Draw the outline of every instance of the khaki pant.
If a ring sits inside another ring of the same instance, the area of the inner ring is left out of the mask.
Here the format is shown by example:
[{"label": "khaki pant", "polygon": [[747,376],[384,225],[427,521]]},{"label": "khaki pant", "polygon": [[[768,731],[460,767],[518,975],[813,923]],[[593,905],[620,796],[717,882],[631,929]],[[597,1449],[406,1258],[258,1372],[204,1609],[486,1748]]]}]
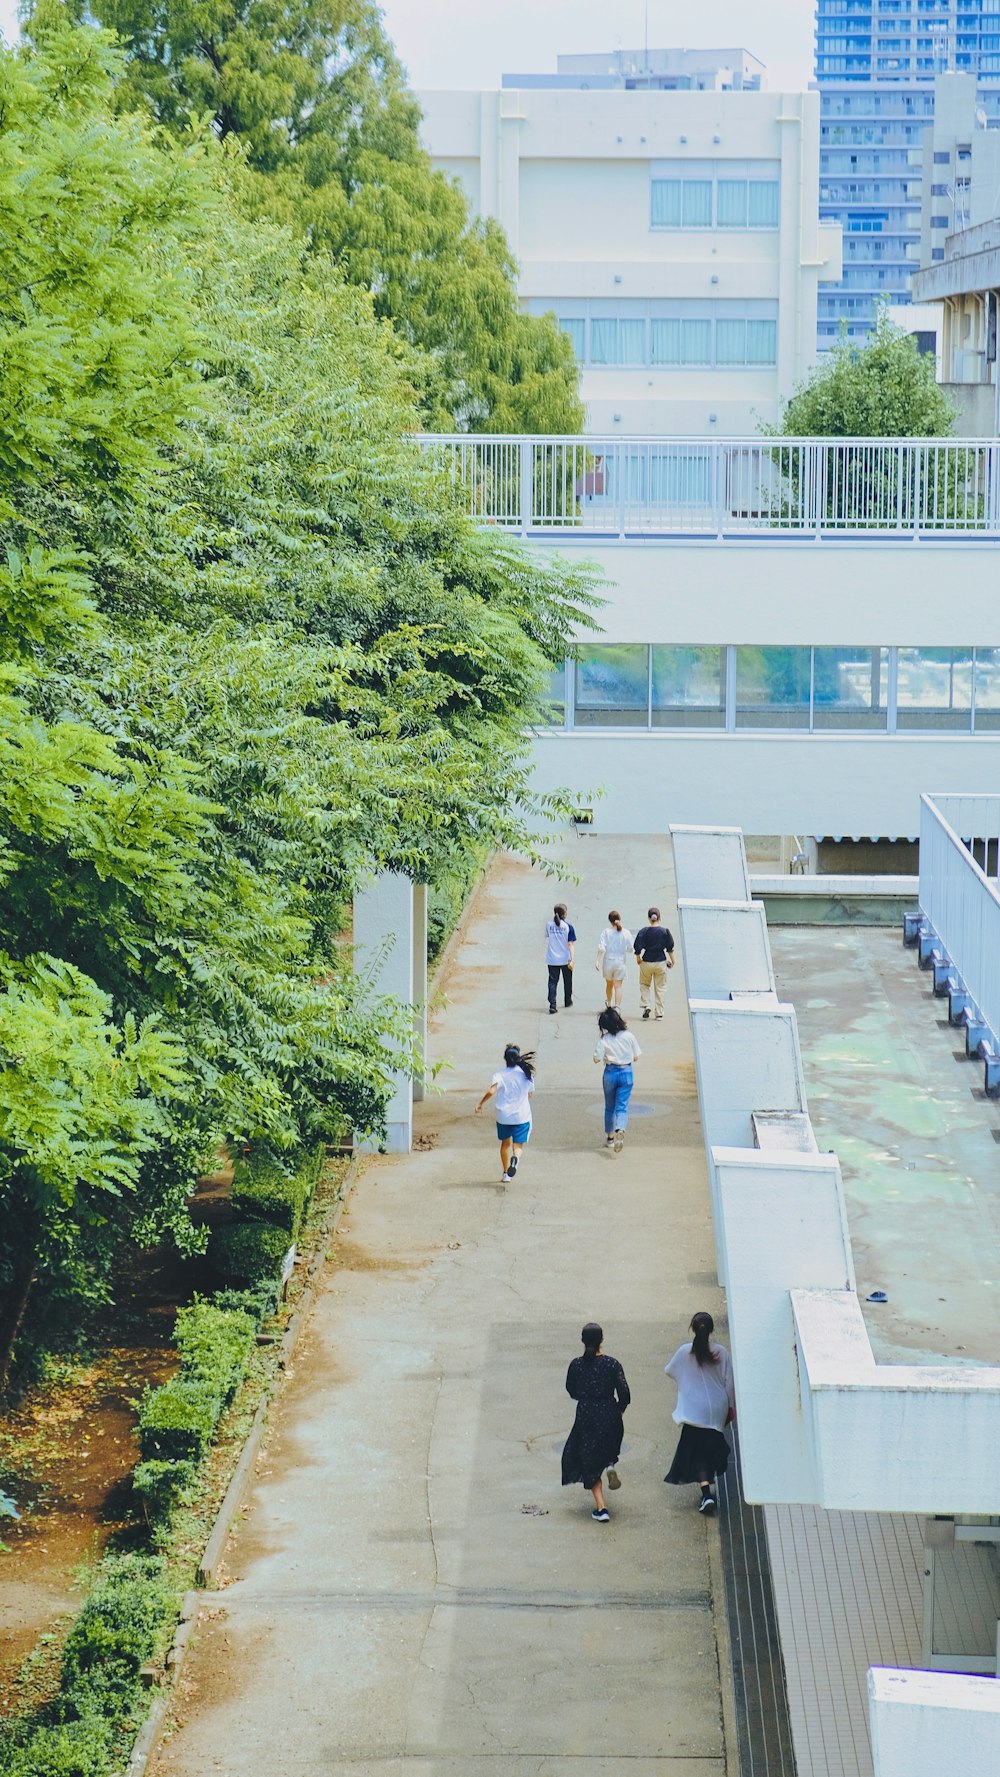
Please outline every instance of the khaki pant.
[{"label": "khaki pant", "polygon": [[657,1016],[662,1016],[664,1007],[664,992],[667,974],[667,964],[663,962],[649,962],[642,960],[639,964],[640,998],[641,1005],[644,1010],[649,1009],[655,999],[655,1011]]}]

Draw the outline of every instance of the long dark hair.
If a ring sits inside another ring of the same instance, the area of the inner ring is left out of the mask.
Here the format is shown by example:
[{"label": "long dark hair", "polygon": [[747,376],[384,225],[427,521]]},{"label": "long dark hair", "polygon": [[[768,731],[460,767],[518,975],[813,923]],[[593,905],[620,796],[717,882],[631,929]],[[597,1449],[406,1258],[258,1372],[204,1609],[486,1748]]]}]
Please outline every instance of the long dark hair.
[{"label": "long dark hair", "polygon": [[582,1328],[581,1339],[584,1345],[584,1358],[594,1358],[602,1345],[603,1339],[603,1328],[597,1323],[588,1323]]},{"label": "long dark hair", "polygon": [[616,910],[611,910],[608,915],[608,919],[611,925],[619,932],[623,929],[621,914]]},{"label": "long dark hair", "polygon": [[527,1052],[523,1054],[516,1045],[510,1044],[505,1047],[504,1054],[504,1061],[507,1068],[519,1067],[529,1081],[533,1079],[535,1071],[534,1052]]},{"label": "long dark hair", "polygon": [[559,903],[553,907],[555,922],[558,927],[567,922],[567,908],[565,904]]},{"label": "long dark hair", "polygon": [[690,1325],[693,1336],[691,1351],[699,1365],[717,1364],[719,1360],[719,1353],[710,1349],[709,1339],[714,1329],[713,1317],[706,1311],[700,1311],[693,1315]]},{"label": "long dark hair", "polygon": [[614,1036],[627,1029],[627,1024],[620,1012],[615,1007],[610,1007],[601,1012],[598,1019],[599,1028],[605,1035]]}]

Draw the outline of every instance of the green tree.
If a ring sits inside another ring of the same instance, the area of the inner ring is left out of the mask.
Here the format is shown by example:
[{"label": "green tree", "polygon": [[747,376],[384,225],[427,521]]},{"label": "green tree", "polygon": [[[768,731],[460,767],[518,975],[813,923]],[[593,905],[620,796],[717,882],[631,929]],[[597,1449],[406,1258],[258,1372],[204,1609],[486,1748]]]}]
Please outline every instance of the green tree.
[{"label": "green tree", "polygon": [[[62,24],[36,22],[36,47],[0,55],[0,404],[16,446],[0,462],[0,510],[8,553],[0,589],[0,1005],[14,982],[73,981],[82,1051],[104,1066],[94,1024],[99,1008],[107,1043],[146,1043],[152,1058],[131,1093],[146,1108],[110,1135],[81,1088],[79,1121],[132,1168],[117,1197],[83,1173],[42,1224],[24,1143],[16,1135],[17,1072],[0,1068],[0,1138],[8,1114],[11,1160],[0,1164],[0,1287],[37,1279],[40,1305],[109,1288],[110,1262],[122,1241],[193,1240],[185,1204],[200,1161],[229,1133],[290,1150],[349,1124],[377,1130],[407,1021],[354,978],[341,940],[356,885],[389,862],[433,884],[485,841],[531,848],[540,810],[530,788],[524,727],[540,711],[548,670],[587,604],[587,573],[555,566],[469,523],[447,482],[411,440],[416,420],[406,364],[366,293],[346,285],[299,237],[255,213],[242,157],[206,134],[174,139],[114,110],[119,59],[102,32]],[[59,399],[45,394],[50,341]]]},{"label": "green tree", "polygon": [[876,437],[931,438],[947,435],[953,428],[957,410],[935,379],[935,357],[920,352],[914,339],[891,322],[884,307],[880,307],[873,332],[860,344],[843,334],[828,355],[786,405],[775,432],[783,436],[824,437]]},{"label": "green tree", "polygon": [[90,10],[125,44],[130,62],[119,96],[124,108],[148,107],[159,121],[181,134],[206,113],[219,140],[237,137],[259,179],[256,200],[262,211],[291,226],[371,295],[376,314],[392,323],[419,396],[423,423],[447,429],[579,432],[582,422],[575,357],[553,317],[526,317],[518,309],[514,266],[504,233],[494,221],[474,219],[458,183],[435,171],[419,139],[420,114],[372,0],[296,0],[281,10],[257,0],[94,0]]}]

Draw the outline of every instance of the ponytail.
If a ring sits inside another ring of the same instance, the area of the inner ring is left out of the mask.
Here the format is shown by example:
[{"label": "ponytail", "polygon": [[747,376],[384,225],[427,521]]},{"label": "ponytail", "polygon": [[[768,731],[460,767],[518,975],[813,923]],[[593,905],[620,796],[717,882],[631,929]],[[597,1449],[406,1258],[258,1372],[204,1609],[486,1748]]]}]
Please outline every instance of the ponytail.
[{"label": "ponytail", "polygon": [[616,910],[612,910],[608,915],[609,921],[616,931],[621,932],[623,927],[621,914]]},{"label": "ponytail", "polygon": [[527,1052],[523,1054],[516,1045],[508,1044],[504,1051],[504,1063],[509,1068],[518,1067],[529,1081],[533,1080],[535,1071],[534,1052]]},{"label": "ponytail", "polygon": [[603,1342],[603,1330],[598,1323],[588,1323],[582,1329],[581,1338],[584,1348],[584,1359],[594,1359]]},{"label": "ponytail", "polygon": [[693,1315],[690,1326],[693,1336],[691,1352],[700,1366],[719,1363],[719,1352],[711,1350],[709,1341],[714,1328],[714,1321],[709,1313],[702,1311]]}]

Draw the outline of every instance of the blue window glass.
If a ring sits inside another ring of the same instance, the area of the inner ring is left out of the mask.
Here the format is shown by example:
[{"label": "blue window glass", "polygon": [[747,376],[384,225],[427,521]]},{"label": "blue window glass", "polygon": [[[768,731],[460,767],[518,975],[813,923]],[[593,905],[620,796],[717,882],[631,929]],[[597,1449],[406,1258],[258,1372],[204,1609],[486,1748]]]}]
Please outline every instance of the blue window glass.
[{"label": "blue window glass", "polygon": [[884,730],[887,724],[888,650],[884,648],[826,646],[814,648],[814,728]]},{"label": "blue window glass", "polygon": [[579,648],[575,666],[575,721],[578,726],[648,726],[648,677],[649,651],[646,645],[615,645],[585,644]]},{"label": "blue window glass", "polygon": [[898,649],[897,729],[968,729],[971,724],[972,678],[972,650],[968,648],[914,648],[902,647]]},{"label": "blue window glass", "polygon": [[687,646],[654,645],[652,649],[651,680],[652,688],[651,715],[653,727],[723,727],[725,723],[725,650],[717,646]]},{"label": "blue window glass", "polygon": [[779,219],[779,186],[776,180],[750,180],[748,187],[748,225],[753,228],[777,228]]},{"label": "blue window glass", "polygon": [[810,708],[810,649],[806,647],[739,647],[736,651],[736,707],[735,718],[737,727],[808,728]]}]

